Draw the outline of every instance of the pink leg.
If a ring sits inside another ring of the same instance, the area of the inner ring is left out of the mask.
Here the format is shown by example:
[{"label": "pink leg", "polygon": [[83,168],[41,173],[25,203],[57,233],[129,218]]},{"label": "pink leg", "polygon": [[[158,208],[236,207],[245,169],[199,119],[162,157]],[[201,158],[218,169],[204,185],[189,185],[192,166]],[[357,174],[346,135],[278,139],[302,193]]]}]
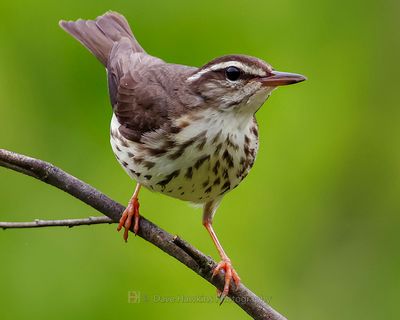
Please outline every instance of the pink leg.
[{"label": "pink leg", "polygon": [[134,193],[122,215],[120,219],[119,224],[116,231],[120,231],[124,226],[124,233],[123,237],[126,243],[128,238],[129,230],[132,224],[132,216],[134,219],[134,233],[137,234],[139,229],[139,220],[140,216],[139,211],[139,203],[138,196],[141,186],[139,183],[136,186]]},{"label": "pink leg", "polygon": [[220,294],[221,304],[227,295],[228,295],[231,281],[233,280],[237,288],[240,283],[240,278],[235,270],[232,266],[231,261],[225,252],[217,237],[217,236],[212,226],[212,218],[214,213],[216,209],[212,204],[206,204],[204,211],[203,220],[203,224],[209,233],[217,249],[222,260],[219,262],[213,271],[213,277],[223,270],[225,274],[225,282],[223,290]]}]

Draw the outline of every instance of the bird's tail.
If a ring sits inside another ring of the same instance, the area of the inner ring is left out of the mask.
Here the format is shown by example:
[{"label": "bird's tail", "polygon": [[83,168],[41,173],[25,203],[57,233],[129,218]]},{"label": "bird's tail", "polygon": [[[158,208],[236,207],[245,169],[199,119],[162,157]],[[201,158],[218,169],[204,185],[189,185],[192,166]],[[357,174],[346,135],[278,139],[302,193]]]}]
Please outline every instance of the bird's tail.
[{"label": "bird's tail", "polygon": [[133,52],[145,52],[133,35],[128,23],[123,16],[115,12],[110,11],[101,16],[98,17],[94,20],[84,20],[80,19],[76,21],[60,21],[59,26],[70,34],[80,42],[105,66],[107,66],[109,56],[114,44],[125,38],[129,39]]}]

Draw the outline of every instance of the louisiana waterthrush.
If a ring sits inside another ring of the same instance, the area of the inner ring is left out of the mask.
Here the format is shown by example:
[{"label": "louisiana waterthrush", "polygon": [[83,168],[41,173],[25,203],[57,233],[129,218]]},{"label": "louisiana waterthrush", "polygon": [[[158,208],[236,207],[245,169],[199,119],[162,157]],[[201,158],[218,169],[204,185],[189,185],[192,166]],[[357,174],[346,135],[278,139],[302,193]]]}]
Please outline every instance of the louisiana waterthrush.
[{"label": "louisiana waterthrush", "polygon": [[232,279],[238,286],[240,279],[218,240],[212,226],[213,217],[224,195],[238,185],[246,176],[253,165],[258,149],[258,126],[254,115],[276,87],[300,82],[306,79],[301,75],[276,71],[267,63],[257,58],[241,55],[228,55],[217,58],[199,68],[167,63],[146,53],[135,38],[125,18],[118,13],[109,12],[93,20],[61,21],[60,26],[78,40],[97,57],[107,70],[109,91],[113,112],[111,124],[111,145],[116,158],[131,178],[137,181],[135,192],[121,218],[118,229],[125,228],[124,239],[128,239],[128,232],[134,219],[134,233],[139,231],[139,208],[138,195],[141,186],[177,198],[203,206],[203,222],[217,248],[222,260],[213,271],[214,276],[221,270],[225,271],[225,285],[221,295],[223,299],[227,295]]}]

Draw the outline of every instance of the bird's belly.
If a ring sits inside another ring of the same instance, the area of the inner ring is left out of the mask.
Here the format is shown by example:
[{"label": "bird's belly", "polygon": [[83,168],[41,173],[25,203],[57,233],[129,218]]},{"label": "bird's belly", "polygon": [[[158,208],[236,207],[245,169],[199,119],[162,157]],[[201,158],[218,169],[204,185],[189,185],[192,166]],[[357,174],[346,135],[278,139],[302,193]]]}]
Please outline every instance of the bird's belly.
[{"label": "bird's belly", "polygon": [[[140,181],[152,190],[158,192],[168,195],[172,197],[196,203],[203,203],[217,198],[226,192],[238,185],[241,180],[236,175],[235,168],[227,168],[221,165],[221,159],[208,154],[198,153],[195,160],[191,157],[182,156],[178,164],[172,172],[168,171],[163,172],[159,170],[154,174],[154,178],[150,181]],[[162,159],[161,165],[168,165],[168,159]],[[173,166],[174,162],[169,164]]]},{"label": "bird's belly", "polygon": [[124,141],[122,136],[111,135],[111,144],[117,159],[128,174],[139,183],[153,191],[162,193],[175,198],[196,203],[204,203],[217,198],[237,186],[247,174],[253,164],[257,149],[257,142],[253,143],[248,146],[228,145],[218,141],[208,144],[203,144],[201,140],[197,141],[186,147],[183,151],[176,147],[161,154],[153,155],[141,144],[129,141]]},{"label": "bird's belly", "polygon": [[214,126],[210,125],[208,120],[213,117],[204,117],[205,124],[197,121],[197,125],[189,126],[177,134],[167,134],[162,131],[155,131],[143,137],[140,143],[128,140],[119,133],[119,124],[114,116],[111,126],[111,145],[117,159],[128,174],[139,183],[151,190],[184,200],[196,203],[205,203],[220,197],[237,186],[247,174],[253,165],[258,148],[258,134],[256,122],[252,119],[240,130],[233,130],[232,121],[226,125],[222,122]]}]

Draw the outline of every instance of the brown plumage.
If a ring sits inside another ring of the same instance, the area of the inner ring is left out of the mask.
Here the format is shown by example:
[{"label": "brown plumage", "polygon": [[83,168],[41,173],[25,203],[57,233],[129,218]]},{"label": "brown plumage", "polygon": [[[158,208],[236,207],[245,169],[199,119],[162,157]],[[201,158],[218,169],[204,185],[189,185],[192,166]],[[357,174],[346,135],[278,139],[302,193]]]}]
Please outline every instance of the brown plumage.
[{"label": "brown plumage", "polygon": [[170,129],[170,119],[187,110],[191,106],[182,103],[182,86],[186,78],[197,68],[167,64],[160,59],[147,55],[134,37],[127,22],[123,16],[114,12],[110,12],[94,20],[61,21],[60,26],[77,39],[94,54],[107,69],[110,99],[113,107],[113,111],[121,125],[120,132],[124,137],[132,141],[139,142],[144,133],[162,128]]}]

